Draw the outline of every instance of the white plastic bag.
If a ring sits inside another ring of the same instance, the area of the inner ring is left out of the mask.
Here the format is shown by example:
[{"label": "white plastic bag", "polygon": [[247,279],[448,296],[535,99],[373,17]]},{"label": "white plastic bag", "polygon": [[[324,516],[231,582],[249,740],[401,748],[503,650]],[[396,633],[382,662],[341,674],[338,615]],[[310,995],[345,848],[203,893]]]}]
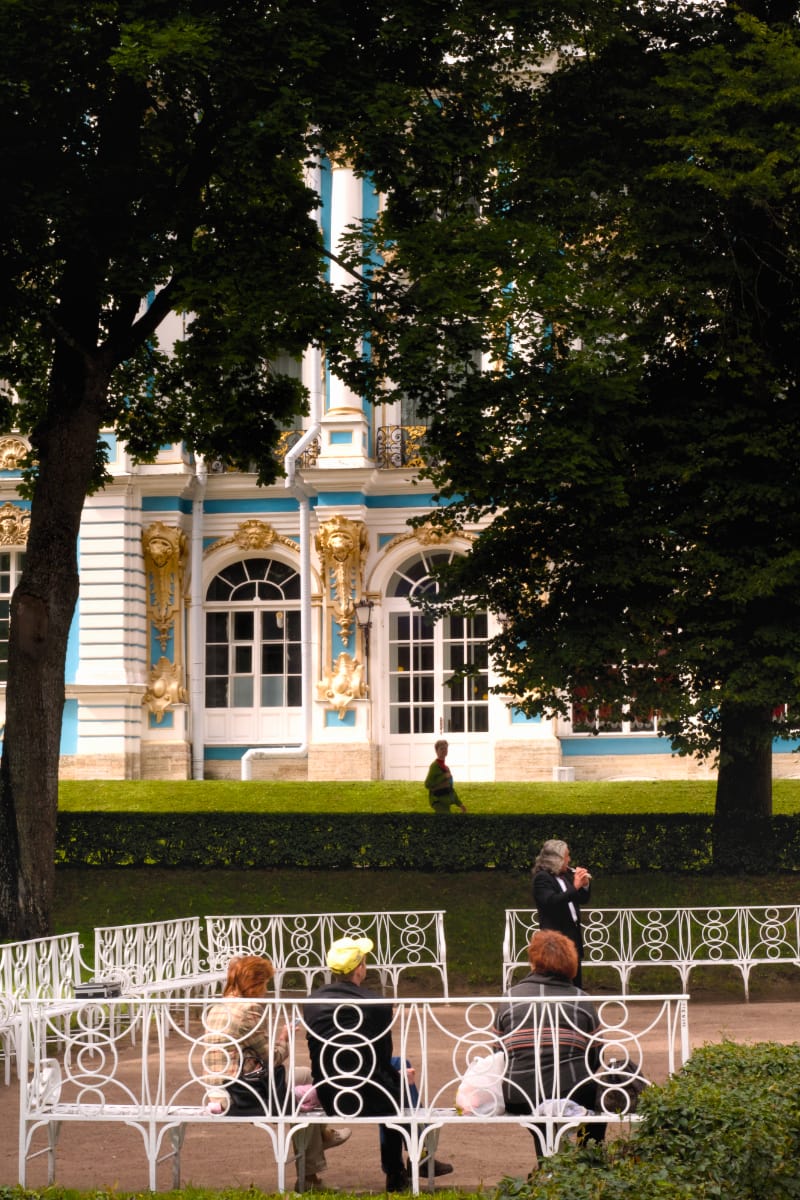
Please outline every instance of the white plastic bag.
[{"label": "white plastic bag", "polygon": [[492,1054],[474,1059],[470,1062],[457,1090],[455,1102],[456,1111],[460,1114],[471,1114],[483,1116],[493,1116],[505,1112],[505,1104],[502,1086],[506,1068],[506,1057],[501,1050]]}]

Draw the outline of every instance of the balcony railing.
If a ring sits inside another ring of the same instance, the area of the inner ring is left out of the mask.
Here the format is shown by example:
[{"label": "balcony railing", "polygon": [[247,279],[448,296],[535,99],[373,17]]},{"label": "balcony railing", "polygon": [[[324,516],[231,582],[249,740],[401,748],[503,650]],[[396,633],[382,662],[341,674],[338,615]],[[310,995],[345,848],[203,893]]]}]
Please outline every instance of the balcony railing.
[{"label": "balcony railing", "polygon": [[404,426],[400,425],[386,425],[378,428],[376,436],[376,459],[378,467],[383,469],[408,467],[419,468],[425,465],[422,449],[427,427],[423,425]]}]

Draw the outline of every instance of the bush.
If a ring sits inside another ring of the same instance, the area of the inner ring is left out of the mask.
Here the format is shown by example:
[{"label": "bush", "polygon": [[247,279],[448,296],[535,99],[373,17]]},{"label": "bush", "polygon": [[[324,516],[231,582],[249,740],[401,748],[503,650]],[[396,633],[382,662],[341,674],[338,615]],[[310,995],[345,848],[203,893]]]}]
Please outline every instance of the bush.
[{"label": "bush", "polygon": [[629,1139],[611,1140],[607,1145],[583,1149],[571,1148],[545,1162],[529,1181],[505,1179],[498,1190],[497,1200],[555,1200],[569,1194],[570,1200],[650,1200],[655,1197],[671,1200],[735,1197],[739,1200],[789,1200],[800,1196],[800,1131],[797,1120],[800,1103],[800,1046],[763,1043],[747,1046],[726,1042],[697,1050],[685,1067],[664,1085],[647,1089],[638,1105],[642,1119]]},{"label": "bush", "polygon": [[[711,817],[697,814],[630,815],[608,814],[569,815],[551,814],[440,816],[427,813],[271,813],[239,812],[59,812],[56,863],[65,866],[147,866],[250,868],[399,869],[445,873],[480,870],[527,871],[541,843],[556,834],[570,843],[574,861],[591,861],[593,870],[616,874],[645,871],[700,873],[711,870]],[[773,817],[778,870],[800,870],[800,816]],[[758,874],[770,869],[760,845],[754,845],[752,861],[739,863],[740,871]]]}]

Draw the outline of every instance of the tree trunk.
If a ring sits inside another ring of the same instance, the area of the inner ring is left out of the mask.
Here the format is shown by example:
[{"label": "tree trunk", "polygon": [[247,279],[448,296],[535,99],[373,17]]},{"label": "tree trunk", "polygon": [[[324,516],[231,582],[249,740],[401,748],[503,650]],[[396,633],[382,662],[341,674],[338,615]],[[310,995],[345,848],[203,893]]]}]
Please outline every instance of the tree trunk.
[{"label": "tree trunk", "polygon": [[50,413],[34,436],[34,449],[39,461],[24,568],[11,603],[4,745],[0,774],[0,936],[15,939],[43,936],[51,932],[55,871],[54,857],[58,800],[58,778],[67,640],[78,594],[77,543],[83,506],[96,470],[96,450],[108,374],[74,356],[56,354],[50,391]]},{"label": "tree trunk", "polygon": [[725,871],[763,873],[772,869],[774,861],[774,846],[772,826],[772,745],[774,736],[771,707],[724,704],[721,709],[721,744],[713,832],[713,862],[716,869]]}]

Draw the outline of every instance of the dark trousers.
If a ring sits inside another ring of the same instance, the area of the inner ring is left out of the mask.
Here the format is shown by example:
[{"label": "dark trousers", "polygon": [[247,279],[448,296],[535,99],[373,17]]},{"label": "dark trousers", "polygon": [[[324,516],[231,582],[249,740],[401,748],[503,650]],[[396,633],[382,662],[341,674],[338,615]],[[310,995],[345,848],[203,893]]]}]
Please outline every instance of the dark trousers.
[{"label": "dark trousers", "polygon": [[[402,1173],[404,1169],[403,1153],[405,1145],[404,1137],[398,1129],[379,1125],[381,1163],[384,1173],[392,1175]],[[408,1086],[408,1095],[413,1106],[418,1103],[418,1089],[413,1083]],[[393,1057],[391,1063],[398,1070],[402,1070],[400,1057]],[[406,1068],[411,1066],[410,1062],[406,1061]]]}]

